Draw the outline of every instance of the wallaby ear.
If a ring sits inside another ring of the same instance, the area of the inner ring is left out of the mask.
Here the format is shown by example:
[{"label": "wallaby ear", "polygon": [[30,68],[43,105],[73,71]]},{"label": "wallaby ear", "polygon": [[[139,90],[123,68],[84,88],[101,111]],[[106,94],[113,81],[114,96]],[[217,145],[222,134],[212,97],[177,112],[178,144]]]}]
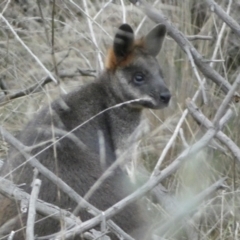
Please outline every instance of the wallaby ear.
[{"label": "wallaby ear", "polygon": [[115,36],[113,46],[114,53],[117,59],[120,60],[128,55],[128,54],[133,46],[134,40],[134,33],[131,27],[127,24],[122,24],[118,29],[118,30]]},{"label": "wallaby ear", "polygon": [[145,47],[149,53],[150,54],[154,56],[157,56],[161,49],[164,38],[166,34],[166,29],[165,25],[161,24],[159,24],[156,26],[146,35],[145,40]]}]

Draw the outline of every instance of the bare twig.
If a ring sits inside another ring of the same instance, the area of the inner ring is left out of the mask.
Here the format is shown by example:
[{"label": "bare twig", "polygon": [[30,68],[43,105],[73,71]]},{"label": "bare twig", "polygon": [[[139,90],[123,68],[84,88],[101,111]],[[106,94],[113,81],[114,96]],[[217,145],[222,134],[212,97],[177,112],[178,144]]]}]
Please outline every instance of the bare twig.
[{"label": "bare twig", "polygon": [[221,129],[222,129],[225,124],[231,119],[233,115],[233,111],[230,109],[229,109],[225,112],[227,113],[223,116],[225,117],[222,117],[218,124],[220,130]]},{"label": "bare twig", "polygon": [[213,60],[208,59],[210,60],[205,60],[206,63],[211,63],[209,64],[214,63],[222,63],[226,61],[222,59],[211,59]]},{"label": "bare twig", "polygon": [[207,102],[207,97],[204,84],[204,80],[203,82],[202,80],[195,65],[192,54],[189,48],[186,48],[186,52],[190,61],[193,71],[199,83],[201,91],[204,104],[208,103]]},{"label": "bare twig", "polygon": [[13,225],[14,227],[22,216],[23,218],[24,213],[21,213],[16,216],[12,218],[5,223],[0,227],[0,236],[1,236],[0,239],[2,239],[1,237],[4,236],[10,235],[9,236],[9,237],[11,236],[11,232],[13,228]]},{"label": "bare twig", "polygon": [[12,0],[7,0],[7,2],[2,11],[0,14],[1,15],[5,14],[4,13],[7,9],[11,1]]},{"label": "bare twig", "polygon": [[41,5],[41,1],[39,0],[37,0],[37,3],[38,7],[42,22],[43,22],[43,25],[46,37],[47,42],[50,46],[50,40],[47,29],[46,24],[46,23],[42,10]]},{"label": "bare twig", "polygon": [[[148,16],[144,16],[140,23],[139,24],[135,32],[136,36],[137,35],[141,28],[144,22],[146,21],[147,17]],[[160,0],[156,0],[152,5],[153,6],[155,6],[159,1]]]},{"label": "bare twig", "polygon": [[15,234],[14,230],[13,232],[12,230],[8,238],[8,240],[13,240],[13,238]]},{"label": "bare twig", "polygon": [[106,3],[105,3],[103,7],[101,7],[97,14],[93,17],[94,22],[98,17],[110,3],[112,3],[113,0],[110,0]]},{"label": "bare twig", "polygon": [[26,229],[26,239],[29,240],[34,240],[34,226],[35,222],[36,208],[36,203],[40,189],[41,184],[41,180],[39,179],[35,179],[35,182],[34,180],[33,185],[30,199],[29,204],[28,215]]},{"label": "bare twig", "polygon": [[234,94],[239,86],[240,84],[240,73],[237,77],[237,78],[232,86],[230,90],[227,94],[217,111],[217,113],[215,115],[213,122],[213,124],[216,124],[223,115],[228,107],[229,103],[232,101]]},{"label": "bare twig", "polygon": [[84,69],[78,68],[78,70],[82,77],[83,76],[87,76],[96,77],[96,70],[86,69]]},{"label": "bare twig", "polygon": [[[213,0],[206,0],[206,1],[209,6],[211,10],[211,11],[215,12],[218,16],[220,18],[231,28],[238,37],[240,37],[240,26],[234,19],[230,17],[228,13],[227,13]],[[232,2],[232,0],[228,1],[231,2]]]},{"label": "bare twig", "polygon": [[55,55],[55,48],[54,50],[55,46],[55,11],[56,11],[55,9],[56,5],[55,0],[53,0],[52,3],[52,14],[51,25],[52,29],[51,44],[51,53],[54,69],[56,77],[57,75],[58,77],[58,72],[57,63]]},{"label": "bare twig", "polygon": [[179,131],[180,135],[181,139],[182,139],[183,145],[185,148],[189,147],[189,145],[186,140],[184,134],[184,132],[182,128],[181,127]]},{"label": "bare twig", "polygon": [[211,40],[214,38],[212,36],[208,36],[198,35],[189,35],[191,36],[186,36],[186,37],[189,41],[202,40]]},{"label": "bare twig", "polygon": [[[104,66],[100,50],[96,39],[95,34],[93,30],[92,20],[91,19],[87,17],[88,26],[89,28],[92,40],[93,43],[96,49],[97,53],[98,60],[100,65],[100,69],[103,70]],[[87,3],[86,0],[83,0],[83,3],[86,14],[87,15],[89,16]],[[72,0],[71,2],[73,2]]]},{"label": "bare twig", "polygon": [[[188,100],[187,100],[186,104],[191,114],[194,118],[199,123],[203,126],[208,129],[213,127],[213,125],[211,121],[204,116],[204,115],[192,101]],[[220,131],[219,130],[216,134],[216,136],[221,143],[223,143],[232,153],[238,160],[240,163],[240,150],[239,148],[234,141],[231,140],[227,135]]]},{"label": "bare twig", "polygon": [[188,112],[187,108],[183,113],[173,133],[173,134],[166,145],[161,153],[161,154],[153,171],[151,177],[158,174],[159,172],[160,167],[164,159],[167,154],[167,153],[171,147],[178,135],[179,131],[180,130],[182,125],[185,120],[186,117],[188,113]]},{"label": "bare twig", "polygon": [[122,18],[122,22],[125,23],[126,23],[126,10],[125,5],[123,0],[120,0],[122,8],[123,17]]},{"label": "bare twig", "polygon": [[[212,60],[216,59],[218,51],[219,51],[221,44],[224,34],[226,28],[226,24],[225,21],[222,25],[220,32],[219,32],[217,40],[215,46],[212,56],[211,60],[212,58]],[[231,9],[232,3],[232,1],[230,0],[227,8],[227,13],[228,15]],[[212,61],[210,64],[211,67],[214,67],[214,63],[216,63]]]}]

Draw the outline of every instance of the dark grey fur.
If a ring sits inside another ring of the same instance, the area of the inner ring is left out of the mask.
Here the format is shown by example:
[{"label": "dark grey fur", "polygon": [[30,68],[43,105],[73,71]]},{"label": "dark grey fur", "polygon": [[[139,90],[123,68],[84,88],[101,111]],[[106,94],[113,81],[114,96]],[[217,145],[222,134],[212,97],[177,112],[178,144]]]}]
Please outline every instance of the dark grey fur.
[{"label": "dark grey fur", "polygon": [[[114,52],[119,65],[132,53],[134,58],[127,65],[111,69],[107,69],[93,82],[60,98],[44,109],[30,122],[17,138],[24,144],[30,146],[53,139],[52,125],[55,129],[55,139],[60,138],[64,132],[68,132],[107,108],[126,101],[143,98],[143,100],[116,108],[105,112],[74,131],[72,136],[63,139],[55,144],[58,156],[54,156],[54,147],[50,148],[37,156],[38,160],[61,178],[83,197],[89,189],[109,166],[116,160],[116,150],[124,150],[126,141],[140,123],[142,109],[145,107],[159,109],[167,106],[170,99],[170,93],[165,85],[159,65],[155,57],[160,50],[166,30],[163,25],[156,26],[146,38],[145,47],[134,46],[134,36],[130,25],[123,24],[115,37]],[[125,172],[119,167],[100,187],[89,200],[94,205],[103,211],[132,192],[134,187]],[[127,232],[138,239],[143,239],[147,226],[146,209],[139,203],[134,203],[112,219]],[[64,209],[74,209],[77,205],[70,200],[68,196],[58,190],[56,186],[47,180],[44,176],[40,176],[42,183],[40,198],[48,202],[55,204]],[[33,178],[32,168],[28,164],[12,173],[10,178],[17,184],[26,183],[25,191],[31,192],[30,184]],[[16,204],[6,198],[0,197],[0,226],[9,219],[18,214]],[[22,155],[12,148],[2,170],[1,175],[3,176],[19,165],[25,160]],[[35,233],[40,236],[50,234],[59,230],[59,224],[51,219],[35,224]],[[99,132],[103,133],[106,156],[106,163],[104,168],[100,163],[99,158]],[[48,145],[49,142],[42,146],[34,149],[30,154],[35,154]],[[85,212],[81,212],[81,219],[86,220],[90,216]],[[14,239],[23,239],[24,232],[20,232]],[[73,138],[81,140],[76,142]]]}]

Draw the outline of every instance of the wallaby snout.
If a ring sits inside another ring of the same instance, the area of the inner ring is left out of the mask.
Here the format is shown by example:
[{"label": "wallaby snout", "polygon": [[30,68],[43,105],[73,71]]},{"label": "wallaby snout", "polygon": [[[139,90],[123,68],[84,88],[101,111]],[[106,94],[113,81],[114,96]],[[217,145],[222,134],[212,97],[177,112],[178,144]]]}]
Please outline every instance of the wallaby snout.
[{"label": "wallaby snout", "polygon": [[160,89],[160,95],[159,93],[160,103],[164,106],[162,107],[167,107],[170,101],[172,96],[171,95],[170,91],[169,90],[163,81],[162,79],[162,81],[163,83]]},{"label": "wallaby snout", "polygon": [[150,94],[150,97],[146,99],[146,100],[142,102],[142,105],[146,108],[157,109],[161,109],[167,107],[170,101],[171,97],[170,90],[169,92],[168,88],[164,87],[165,88],[161,88],[160,94],[159,91],[152,92],[152,94]]},{"label": "wallaby snout", "polygon": [[151,90],[149,90],[149,95],[150,99],[148,100],[153,104],[150,104],[149,108],[156,109],[161,109],[167,107],[169,103],[171,98],[171,94],[163,79],[162,74],[157,73],[159,74],[155,75],[157,74],[153,74],[153,77],[151,85],[147,87]]},{"label": "wallaby snout", "polygon": [[160,101],[167,106],[171,98],[171,96],[170,92],[167,88],[165,89],[160,94]]}]

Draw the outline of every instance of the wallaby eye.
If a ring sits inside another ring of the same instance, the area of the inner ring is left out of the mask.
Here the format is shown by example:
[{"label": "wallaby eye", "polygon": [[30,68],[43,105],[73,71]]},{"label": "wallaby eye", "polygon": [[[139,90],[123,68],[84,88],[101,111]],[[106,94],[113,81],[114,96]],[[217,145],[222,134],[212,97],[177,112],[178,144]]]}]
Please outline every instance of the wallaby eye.
[{"label": "wallaby eye", "polygon": [[135,83],[140,84],[144,83],[145,79],[145,75],[142,73],[140,72],[135,74],[133,79]]}]

